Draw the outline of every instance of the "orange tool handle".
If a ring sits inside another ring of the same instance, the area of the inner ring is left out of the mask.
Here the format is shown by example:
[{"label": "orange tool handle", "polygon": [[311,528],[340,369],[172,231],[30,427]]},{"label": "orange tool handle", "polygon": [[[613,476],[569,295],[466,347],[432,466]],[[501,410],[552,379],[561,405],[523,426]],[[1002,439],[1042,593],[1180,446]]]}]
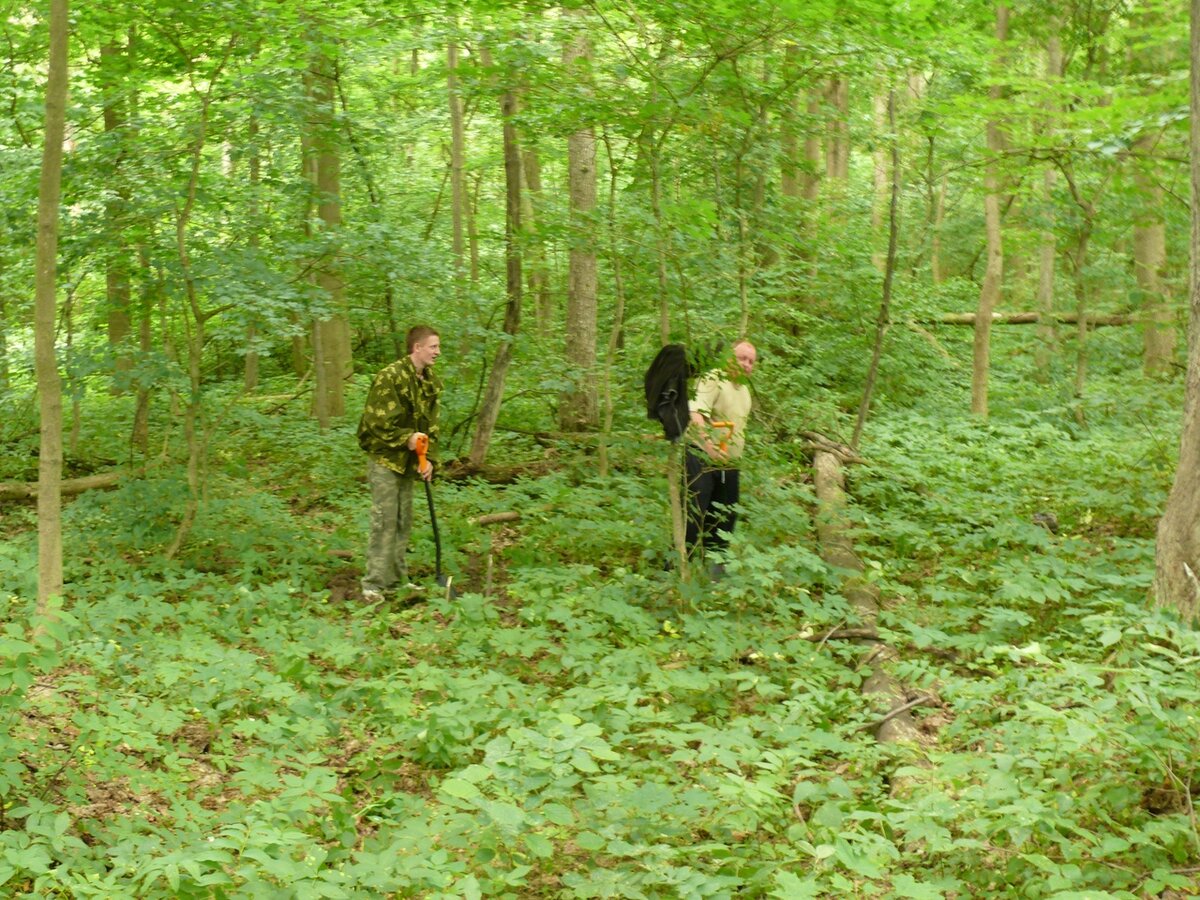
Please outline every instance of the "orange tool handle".
[{"label": "orange tool handle", "polygon": [[428,467],[427,455],[429,440],[427,435],[423,434],[419,434],[416,439],[415,451],[418,457],[418,474],[424,474]]},{"label": "orange tool handle", "polygon": [[713,428],[720,428],[725,430],[725,434],[720,438],[719,448],[720,452],[725,453],[728,449],[729,442],[735,429],[735,424],[730,421],[713,421],[710,423]]}]

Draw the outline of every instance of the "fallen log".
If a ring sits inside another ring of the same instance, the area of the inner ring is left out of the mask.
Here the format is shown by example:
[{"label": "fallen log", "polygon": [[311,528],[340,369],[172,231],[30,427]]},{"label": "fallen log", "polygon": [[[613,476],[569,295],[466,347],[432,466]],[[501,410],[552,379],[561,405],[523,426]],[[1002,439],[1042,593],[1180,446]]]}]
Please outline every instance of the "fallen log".
[{"label": "fallen log", "polygon": [[[119,482],[122,473],[110,472],[61,481],[60,491],[63,496],[72,496],[88,490],[111,488]],[[0,500],[36,498],[38,491],[38,482],[10,482],[0,483]]]},{"label": "fallen log", "polygon": [[[976,321],[976,313],[945,313],[930,319],[918,319],[916,324],[927,325],[959,325],[974,326]],[[993,324],[1036,324],[1041,321],[1041,314],[1037,312],[1017,312],[1009,313],[993,312],[991,318]],[[1089,315],[1085,314],[1086,323],[1090,326],[1118,326],[1132,324],[1139,320],[1128,314],[1109,314]],[[1053,314],[1054,321],[1060,324],[1078,324],[1079,316],[1077,312],[1063,312]]]},{"label": "fallen log", "polygon": [[[828,565],[848,571],[841,590],[862,619],[862,630],[874,631],[878,614],[878,588],[861,577],[865,566],[854,550],[845,511],[848,502],[841,465],[836,453],[822,450],[815,453],[813,463],[815,489],[818,501],[817,531],[821,557]],[[883,717],[869,726],[881,743],[903,741],[917,743],[919,732],[909,712],[908,695],[887,670],[896,652],[881,640],[868,638],[870,646],[862,665],[870,665],[870,673],[862,685],[863,695],[881,702]],[[840,627],[826,636],[826,640],[836,635]]]},{"label": "fallen log", "polygon": [[508,511],[482,515],[473,520],[473,524],[477,526],[484,526],[501,523],[520,520],[522,514],[517,511]]}]

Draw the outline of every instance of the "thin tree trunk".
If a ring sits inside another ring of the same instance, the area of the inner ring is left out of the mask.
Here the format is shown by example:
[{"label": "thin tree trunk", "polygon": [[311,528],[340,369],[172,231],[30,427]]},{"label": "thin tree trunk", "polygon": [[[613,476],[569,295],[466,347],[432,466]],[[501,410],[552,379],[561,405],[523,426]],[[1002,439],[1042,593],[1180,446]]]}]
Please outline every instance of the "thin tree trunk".
[{"label": "thin tree trunk", "polygon": [[476,173],[471,193],[471,199],[467,209],[466,219],[470,265],[469,270],[469,279],[472,286],[477,285],[479,278],[479,246],[476,222],[478,214],[479,198],[483,177],[483,173]]},{"label": "thin tree trunk", "polygon": [[656,227],[656,271],[659,296],[659,321],[660,343],[664,346],[670,342],[670,305],[667,274],[667,247],[664,221],[661,200],[660,149],[652,134],[649,138],[650,148],[649,157],[651,176],[651,204]]},{"label": "thin tree trunk", "polygon": [[1200,467],[1197,463],[1200,458],[1200,0],[1190,0],[1190,132],[1191,224],[1189,272],[1190,307],[1186,393],[1178,466],[1163,516],[1157,528],[1156,569],[1153,590],[1156,604],[1176,609],[1184,620],[1194,622],[1200,615]]},{"label": "thin tree trunk", "polygon": [[472,467],[482,466],[495,428],[503,396],[505,379],[512,356],[513,344],[519,329],[522,297],[522,277],[520,247],[521,223],[520,216],[521,154],[514,120],[517,110],[516,94],[510,87],[502,96],[501,104],[506,192],[505,248],[506,252],[506,305],[504,323],[505,338],[501,343],[496,353],[468,459]]},{"label": "thin tree trunk", "polygon": [[828,124],[826,154],[826,174],[828,178],[844,182],[848,178],[850,149],[848,116],[849,112],[849,78],[843,74],[830,78],[827,95],[834,112]]},{"label": "thin tree trunk", "polygon": [[[986,418],[988,412],[988,381],[990,361],[990,345],[991,315],[1000,297],[1003,274],[1003,257],[999,195],[998,154],[1003,150],[1003,140],[999,124],[994,118],[987,122],[987,141],[989,157],[985,170],[985,223],[987,239],[987,262],[978,305],[974,336],[972,391],[972,413]],[[1007,37],[1008,9],[1004,4],[999,4],[996,13],[996,39],[1001,48]],[[995,86],[989,90],[989,95],[994,102],[1002,98],[1002,88]],[[997,56],[1002,58],[1002,51],[998,50]]]},{"label": "thin tree trunk", "polygon": [[895,132],[895,90],[888,93],[885,111],[890,143],[891,184],[888,225],[888,242],[884,265],[884,276],[881,301],[872,356],[864,387],[864,391],[851,443],[852,447],[857,450],[870,406],[881,357],[884,338],[890,325],[890,303],[895,267],[898,238],[899,199],[901,180],[898,137]]},{"label": "thin tree trunk", "polygon": [[119,78],[114,71],[121,65],[122,50],[116,43],[108,42],[101,47],[100,54],[104,93],[103,121],[106,135],[110,140],[115,137],[119,149],[113,158],[110,185],[112,189],[105,202],[106,231],[109,236],[109,251],[105,258],[108,339],[115,356],[115,368],[118,378],[114,385],[114,391],[120,391],[119,383],[133,367],[133,359],[127,348],[123,346],[130,331],[131,320],[130,313],[129,255],[124,236],[124,221],[129,205],[129,187],[122,170],[125,156],[122,132],[126,124],[125,112],[120,101]]},{"label": "thin tree trunk", "polygon": [[1076,334],[1077,338],[1075,382],[1074,387],[1075,408],[1074,415],[1076,420],[1081,426],[1086,425],[1085,395],[1088,360],[1087,356],[1089,323],[1088,316],[1088,288],[1085,273],[1092,229],[1092,223],[1089,217],[1079,232],[1074,255],[1074,287],[1076,299]]},{"label": "thin tree trunk", "polygon": [[873,99],[873,118],[875,141],[875,148],[873,152],[873,192],[871,212],[872,262],[878,271],[884,272],[886,268],[886,251],[880,248],[880,238],[883,227],[884,211],[888,206],[889,187],[888,170],[889,152],[883,136],[889,120],[889,105],[894,105],[894,91],[886,93],[877,93]]},{"label": "thin tree trunk", "polygon": [[[249,159],[248,165],[249,175],[249,201],[248,205],[249,227],[248,242],[252,257],[257,257],[260,247],[259,223],[260,211],[259,195],[260,187],[260,169],[261,161],[258,144],[259,127],[257,114],[251,113],[248,129]],[[257,386],[259,378],[259,357],[255,345],[257,331],[255,322],[252,318],[247,326],[246,337],[247,348],[244,361],[244,386],[247,393],[253,392]]]},{"label": "thin tree trunk", "polygon": [[[780,122],[781,178],[781,195],[788,199],[784,202],[793,203],[802,195],[802,171],[799,155],[799,118],[797,110],[799,99],[798,95],[785,102]],[[791,80],[800,63],[800,48],[794,43],[790,43],[785,47],[784,80]]]},{"label": "thin tree trunk", "polygon": [[7,333],[8,333],[8,314],[6,300],[2,292],[0,294],[0,392],[7,392],[10,386],[10,370]]},{"label": "thin tree trunk", "polygon": [[189,494],[180,523],[165,553],[167,559],[173,559],[185,543],[198,512],[202,490],[201,481],[201,463],[202,443],[197,432],[202,418],[201,358],[206,339],[205,328],[206,316],[201,308],[188,248],[188,229],[197,196],[202,155],[207,136],[208,115],[215,78],[209,85],[209,94],[203,97],[199,125],[191,150],[191,169],[183,206],[178,211],[176,217],[176,248],[184,285],[186,304],[183,317],[188,354],[189,398],[184,410],[184,431],[188,454],[186,471]]},{"label": "thin tree trunk", "polygon": [[[1145,374],[1151,376],[1169,374],[1176,341],[1173,312],[1163,279],[1166,262],[1166,228],[1163,215],[1164,193],[1162,185],[1146,171],[1149,160],[1137,160],[1134,165],[1133,179],[1142,207],[1135,219],[1133,234],[1135,275],[1141,297],[1143,321],[1143,362]],[[1157,141],[1156,135],[1144,135],[1135,142],[1135,149],[1145,157],[1152,158]]]},{"label": "thin tree trunk", "polygon": [[334,106],[333,82],[336,60],[320,52],[314,61],[311,98],[314,105],[313,141],[316,158],[316,184],[318,199],[318,212],[323,234],[329,243],[326,255],[317,269],[316,283],[328,296],[332,315],[313,323],[314,412],[323,431],[332,419],[345,415],[344,383],[352,368],[349,327],[344,308],[344,287],[339,268],[337,249],[333,244],[341,228],[340,177],[340,162],[332,125]]},{"label": "thin tree trunk", "polygon": [[598,474],[601,479],[607,478],[609,471],[608,447],[613,425],[614,409],[611,386],[612,374],[624,320],[625,296],[616,215],[616,202],[618,183],[618,169],[606,129],[603,136],[608,158],[610,175],[607,214],[607,233],[613,277],[615,307],[606,350],[605,366],[603,372],[603,426],[598,448]]},{"label": "thin tree trunk", "polygon": [[38,572],[37,613],[40,618],[49,612],[52,597],[61,596],[63,584],[61,525],[62,413],[61,385],[55,352],[57,235],[68,80],[68,0],[50,0],[49,66],[45,99],[45,127],[39,193],[35,263],[35,368],[39,399],[40,431],[38,505]]},{"label": "thin tree trunk", "polygon": [[[564,431],[583,430],[597,426],[597,394],[594,374],[597,350],[598,314],[597,303],[598,281],[596,251],[592,237],[597,188],[595,130],[589,125],[568,136],[568,188],[570,207],[571,239],[569,255],[566,336],[566,361],[573,369],[574,386],[561,397],[559,411],[560,428]],[[586,29],[588,24],[586,12],[580,10],[573,13],[577,30],[569,38],[563,55],[564,69],[580,78],[586,86],[592,51]]]},{"label": "thin tree trunk", "polygon": [[465,156],[465,132],[461,93],[458,80],[458,48],[453,41],[448,44],[447,59],[447,77],[451,132],[451,194],[452,248],[455,270],[455,284],[460,297],[463,291],[467,272],[464,236],[464,220],[467,201],[464,178]]},{"label": "thin tree trunk", "polygon": [[926,158],[926,178],[928,195],[928,220],[931,236],[930,263],[930,273],[933,284],[940,284],[944,279],[941,246],[941,234],[945,211],[946,179],[944,175],[939,175],[935,169],[935,136],[931,134],[927,137],[928,142]]},{"label": "thin tree trunk", "polygon": [[[1045,223],[1041,233],[1039,248],[1039,272],[1037,292],[1037,308],[1040,314],[1035,355],[1035,377],[1039,382],[1048,383],[1050,379],[1050,365],[1057,346],[1057,331],[1054,316],[1054,287],[1057,250],[1054,226],[1054,195],[1057,172],[1051,164],[1043,172],[1042,198],[1043,208],[1042,218]],[[1049,84],[1056,85],[1062,74],[1062,46],[1058,34],[1058,21],[1051,20],[1052,33],[1047,43],[1046,78]],[[1056,105],[1052,101],[1047,109],[1046,140],[1050,140],[1055,131]]]},{"label": "thin tree trunk", "polygon": [[821,115],[821,100],[818,92],[814,91],[809,94],[807,105],[807,111],[809,122],[809,129],[805,142],[805,152],[806,170],[802,180],[804,199],[814,205],[819,197],[820,187],[821,139],[814,126]]},{"label": "thin tree trunk", "polygon": [[522,148],[522,157],[524,182],[528,196],[525,208],[529,217],[522,220],[523,231],[531,237],[528,253],[529,263],[527,279],[529,292],[533,299],[538,332],[548,334],[553,327],[555,312],[546,255],[545,243],[538,231],[538,224],[543,202],[540,156],[536,144]]}]

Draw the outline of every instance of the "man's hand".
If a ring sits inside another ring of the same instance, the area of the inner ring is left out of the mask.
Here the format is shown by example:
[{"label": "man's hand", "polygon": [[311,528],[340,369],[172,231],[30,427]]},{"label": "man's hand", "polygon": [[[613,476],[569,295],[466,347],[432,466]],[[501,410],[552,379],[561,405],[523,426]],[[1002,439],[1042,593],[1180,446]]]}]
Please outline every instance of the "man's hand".
[{"label": "man's hand", "polygon": [[430,482],[432,481],[434,467],[432,461],[426,459],[424,470],[419,470],[418,473],[425,481]]},{"label": "man's hand", "polygon": [[407,448],[411,451],[416,451],[420,438],[427,438],[426,434],[418,431],[413,433],[407,441]]}]

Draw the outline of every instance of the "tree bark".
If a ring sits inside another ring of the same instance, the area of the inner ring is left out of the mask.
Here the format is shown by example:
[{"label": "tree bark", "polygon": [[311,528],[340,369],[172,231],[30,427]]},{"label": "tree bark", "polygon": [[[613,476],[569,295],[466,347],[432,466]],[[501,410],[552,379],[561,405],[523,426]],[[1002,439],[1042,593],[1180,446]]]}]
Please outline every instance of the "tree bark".
[{"label": "tree bark", "polygon": [[888,144],[884,137],[888,126],[890,105],[895,105],[894,92],[880,92],[873,97],[873,118],[875,147],[873,151],[873,191],[871,212],[872,263],[879,272],[885,272],[887,253],[880,246],[885,212],[889,207]]},{"label": "tree bark", "polygon": [[533,299],[538,332],[548,334],[552,328],[555,316],[554,302],[550,289],[550,280],[544,242],[538,231],[538,223],[543,201],[540,157],[536,144],[522,148],[522,171],[524,179],[522,228],[531,237],[528,246],[529,262],[527,280],[528,290]]},{"label": "tree bark", "polygon": [[[120,100],[120,79],[116,71],[121,65],[123,53],[119,45],[110,41],[105,43],[100,49],[102,81],[104,95],[103,120],[106,136],[120,147],[113,159],[111,174],[111,191],[105,201],[105,216],[109,250],[105,258],[108,342],[115,355],[115,370],[119,379],[133,368],[133,359],[125,343],[131,329],[130,302],[130,258],[124,235],[124,223],[129,207],[129,186],[122,170],[122,165],[125,157],[123,131],[126,125],[125,109]],[[114,391],[120,390],[114,382]]]},{"label": "tree bark", "polygon": [[455,284],[461,297],[467,273],[464,234],[464,224],[467,200],[464,177],[465,157],[465,133],[462,100],[458,77],[458,47],[453,41],[448,44],[447,55],[447,81],[451,131],[451,155],[450,172],[451,194],[452,246],[455,270]]},{"label": "tree bark", "polygon": [[40,410],[40,440],[38,496],[38,575],[37,614],[44,617],[49,611],[51,598],[61,595],[63,586],[61,524],[62,428],[61,382],[55,353],[57,237],[68,77],[68,0],[51,0],[49,26],[50,33],[48,74],[45,101],[44,139],[39,190],[35,266],[35,368]]},{"label": "tree bark", "polygon": [[[988,381],[990,361],[990,344],[991,314],[1000,297],[1003,274],[1003,257],[999,195],[998,156],[1004,145],[999,123],[994,119],[995,112],[987,124],[987,142],[989,157],[985,170],[985,223],[987,239],[987,262],[976,315],[973,354],[972,394],[971,413],[987,418],[988,410]],[[995,29],[998,48],[997,57],[1002,58],[1002,47],[1007,37],[1008,9],[1002,2],[997,8]],[[1002,88],[994,85],[989,91],[989,98],[996,104],[1002,97]]]},{"label": "tree bark", "polygon": [[849,176],[850,141],[849,136],[849,78],[843,74],[831,78],[828,84],[827,97],[834,110],[827,127],[826,154],[826,174],[828,178],[844,182]]},{"label": "tree bark", "polygon": [[870,406],[882,352],[884,338],[890,325],[890,304],[898,240],[899,198],[901,187],[901,179],[898,138],[895,132],[895,91],[888,94],[885,109],[885,121],[889,132],[891,179],[888,224],[888,241],[884,264],[884,276],[880,308],[877,321],[875,341],[851,444],[852,449],[857,450]]},{"label": "tree bark", "polygon": [[[252,256],[257,258],[260,247],[259,220],[260,216],[259,194],[261,183],[261,159],[258,144],[259,127],[257,115],[252,111],[248,127],[249,159],[248,163],[249,181],[248,215],[249,219],[249,235],[248,242]],[[259,377],[259,357],[255,345],[257,329],[253,318],[247,326],[246,337],[247,346],[244,361],[243,383],[247,393],[253,392],[257,388]]]},{"label": "tree bark", "polygon": [[[1025,324],[1037,324],[1043,321],[1045,314],[1038,312],[1024,312],[1004,313],[992,312],[991,317],[992,324],[1020,325]],[[1108,315],[1086,316],[1086,324],[1090,327],[1129,325],[1137,322],[1136,317],[1128,314],[1112,314]],[[977,319],[977,313],[950,313],[940,315],[933,319],[919,320],[921,324],[974,325]],[[1052,312],[1050,315],[1054,322],[1060,324],[1079,324],[1079,312],[1075,311]]]},{"label": "tree bark", "polygon": [[[578,431],[593,428],[598,424],[598,405],[595,375],[598,323],[597,297],[598,283],[596,251],[593,239],[597,186],[595,130],[589,123],[568,137],[568,187],[570,206],[570,239],[566,333],[566,361],[572,368],[573,387],[561,396],[559,412],[560,428],[565,431]],[[592,50],[587,33],[587,15],[580,9],[572,15],[577,29],[569,38],[563,57],[565,71],[581,80],[585,96],[590,92],[590,66]]]},{"label": "tree bark", "polygon": [[327,242],[326,253],[317,270],[316,283],[327,294],[331,315],[314,322],[312,331],[314,378],[313,411],[322,430],[328,427],[331,419],[345,416],[344,384],[352,369],[349,323],[345,311],[344,286],[341,275],[336,244],[341,227],[340,164],[333,124],[334,103],[333,82],[336,60],[320,50],[315,55],[311,80],[313,111],[313,149],[315,156],[317,203],[322,233]]},{"label": "tree bark", "polygon": [[1135,276],[1141,298],[1143,326],[1143,362],[1145,374],[1150,377],[1170,373],[1176,340],[1171,303],[1164,284],[1166,261],[1166,228],[1163,215],[1164,193],[1162,186],[1145,168],[1151,163],[1157,141],[1156,135],[1143,135],[1135,143],[1135,150],[1145,158],[1134,161],[1133,181],[1142,204],[1135,219],[1133,234]]},{"label": "tree bark", "polygon": [[607,478],[609,471],[608,446],[613,427],[614,407],[611,388],[612,371],[624,322],[625,296],[616,214],[616,201],[618,185],[618,169],[606,129],[604,139],[609,165],[609,192],[607,210],[607,234],[614,285],[615,307],[606,350],[605,366],[603,372],[603,402],[604,414],[601,438],[598,447],[598,474],[601,479]]},{"label": "tree bark", "polygon": [[1186,392],[1179,460],[1165,510],[1157,528],[1156,565],[1153,593],[1157,604],[1176,609],[1184,620],[1194,622],[1200,615],[1200,457],[1200,0],[1190,0],[1190,133],[1191,219],[1189,277],[1190,306]]},{"label": "tree bark", "polygon": [[[1039,315],[1035,356],[1035,378],[1043,384],[1050,381],[1050,365],[1057,346],[1057,332],[1054,316],[1054,290],[1057,249],[1054,225],[1054,194],[1057,172],[1051,164],[1044,169],[1042,186],[1043,224],[1039,245],[1039,266],[1037,292],[1037,304]],[[1052,33],[1047,42],[1046,65],[1046,81],[1054,89],[1062,75],[1063,56],[1057,20],[1052,19],[1050,25]],[[1057,111],[1056,105],[1052,100],[1048,105],[1046,115],[1045,138],[1050,141],[1055,131]]]},{"label": "tree bark", "polygon": [[521,154],[514,120],[517,110],[516,93],[510,87],[502,96],[501,105],[506,192],[505,250],[506,254],[506,303],[504,323],[504,337],[496,353],[468,458],[472,468],[483,466],[500,410],[507,371],[511,361],[514,342],[519,330],[522,295],[522,274],[520,248],[521,220],[520,216]]}]

